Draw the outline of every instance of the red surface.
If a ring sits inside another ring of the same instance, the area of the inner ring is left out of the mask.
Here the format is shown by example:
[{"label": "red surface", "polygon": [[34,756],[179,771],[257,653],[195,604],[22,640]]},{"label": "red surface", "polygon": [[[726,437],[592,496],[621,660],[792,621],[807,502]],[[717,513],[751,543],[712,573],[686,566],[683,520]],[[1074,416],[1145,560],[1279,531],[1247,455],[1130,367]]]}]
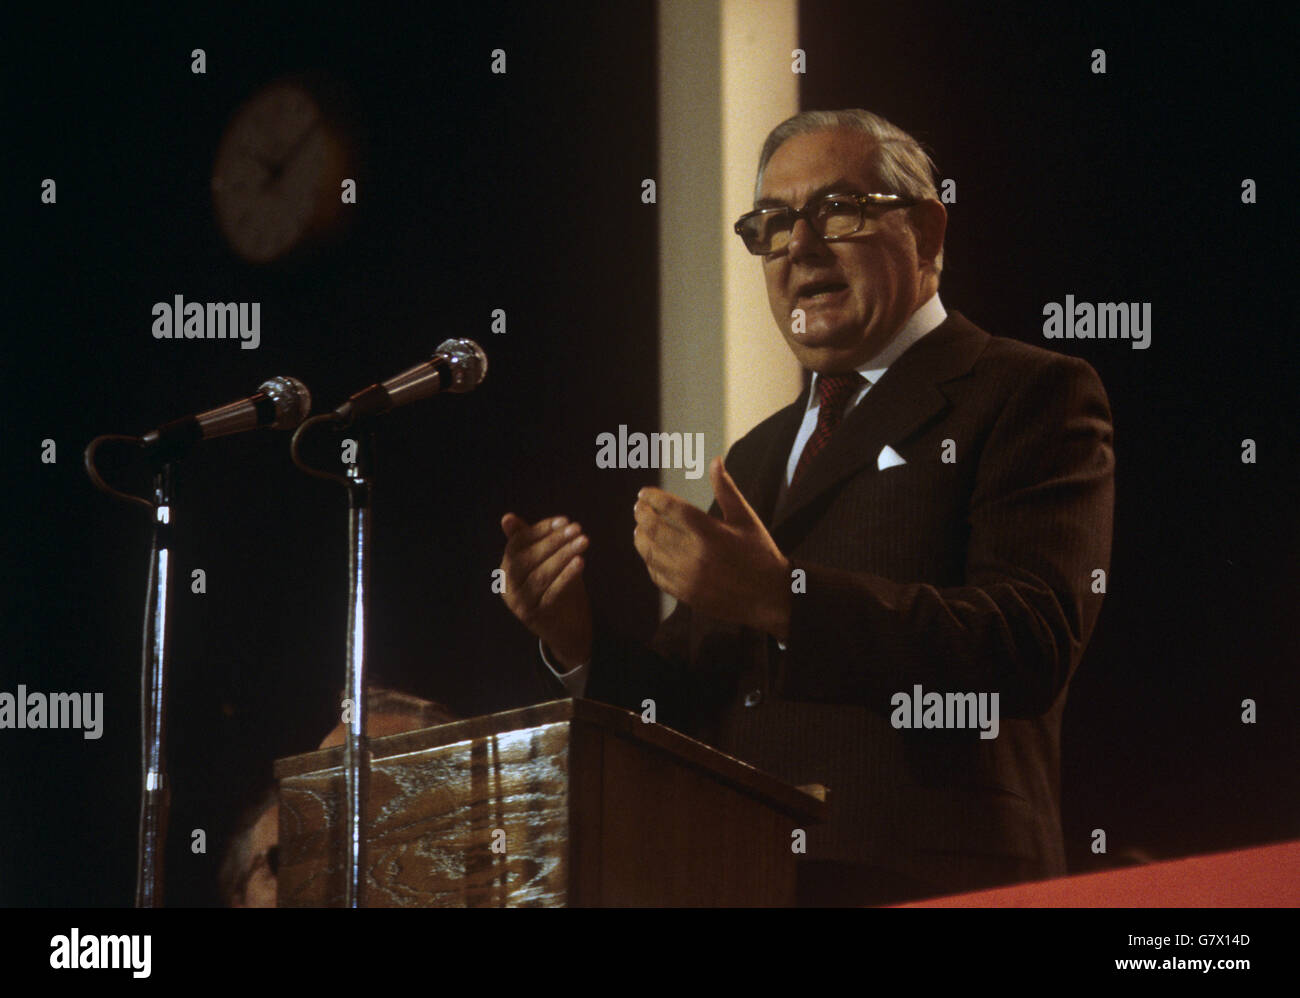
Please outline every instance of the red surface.
[{"label": "red surface", "polygon": [[903,907],[1300,907],[1300,840],[1274,845],[1194,857],[1086,875],[1074,876],[916,902]]}]

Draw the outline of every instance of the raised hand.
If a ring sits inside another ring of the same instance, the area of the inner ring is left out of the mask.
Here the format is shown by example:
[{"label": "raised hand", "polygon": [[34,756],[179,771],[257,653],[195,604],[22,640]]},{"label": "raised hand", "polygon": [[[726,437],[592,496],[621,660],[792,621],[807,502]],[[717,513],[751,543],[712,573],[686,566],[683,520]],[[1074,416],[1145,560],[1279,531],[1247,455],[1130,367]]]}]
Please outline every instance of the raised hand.
[{"label": "raised hand", "polygon": [[590,661],[592,646],[592,619],[589,599],[582,576],[583,556],[589,542],[579,525],[561,517],[548,518],[531,525],[513,513],[506,513],[500,522],[507,541],[501,567],[505,576],[504,600],[511,612],[548,647],[558,665],[571,669]]},{"label": "raised hand", "polygon": [[713,490],[724,519],[712,517],[679,498],[652,486],[641,490],[634,511],[637,525],[633,539],[655,585],[698,611],[718,619],[757,628],[784,640],[788,633],[790,606],[790,565],[759,518],[738,489],[719,457],[709,464]]}]

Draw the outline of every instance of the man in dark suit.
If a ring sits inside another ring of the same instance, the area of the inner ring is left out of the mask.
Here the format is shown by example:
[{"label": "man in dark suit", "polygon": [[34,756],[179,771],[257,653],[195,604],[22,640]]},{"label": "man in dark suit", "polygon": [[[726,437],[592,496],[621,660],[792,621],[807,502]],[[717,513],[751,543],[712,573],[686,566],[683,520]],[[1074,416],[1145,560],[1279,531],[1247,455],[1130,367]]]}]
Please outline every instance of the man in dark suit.
[{"label": "man in dark suit", "polygon": [[797,402],[764,421],[710,467],[716,502],[708,515],[660,489],[642,489],[636,507],[635,543],[655,584],[680,602],[646,651],[595,631],[581,577],[586,538],[562,517],[533,524],[505,515],[507,604],[540,639],[569,690],[634,708],[654,698],[661,719],[793,783],[830,786],[829,826],[811,830],[799,879],[802,898],[812,903],[880,903],[1065,873],[1059,810],[1059,737],[1066,690],[1096,620],[1109,561],[1114,486],[1110,415],[1104,389],[1087,363],[985,333],[940,303],[938,293],[946,213],[936,195],[931,162],[912,137],[867,111],[798,114],[772,131],[761,155],[755,206],[735,226],[751,251],[762,258],[772,315],[812,383]]}]

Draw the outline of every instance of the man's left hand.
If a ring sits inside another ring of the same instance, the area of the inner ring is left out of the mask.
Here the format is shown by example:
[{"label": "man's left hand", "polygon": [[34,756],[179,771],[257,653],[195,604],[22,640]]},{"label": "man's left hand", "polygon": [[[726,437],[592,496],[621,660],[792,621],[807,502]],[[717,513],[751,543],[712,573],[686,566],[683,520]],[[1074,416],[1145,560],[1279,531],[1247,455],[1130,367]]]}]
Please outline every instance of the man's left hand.
[{"label": "man's left hand", "polygon": [[791,588],[791,566],[742,494],[718,457],[709,464],[712,485],[723,519],[718,520],[679,498],[654,487],[640,490],[634,512],[637,525],[633,541],[655,585],[698,611],[716,619],[748,626],[785,640],[788,635]]}]

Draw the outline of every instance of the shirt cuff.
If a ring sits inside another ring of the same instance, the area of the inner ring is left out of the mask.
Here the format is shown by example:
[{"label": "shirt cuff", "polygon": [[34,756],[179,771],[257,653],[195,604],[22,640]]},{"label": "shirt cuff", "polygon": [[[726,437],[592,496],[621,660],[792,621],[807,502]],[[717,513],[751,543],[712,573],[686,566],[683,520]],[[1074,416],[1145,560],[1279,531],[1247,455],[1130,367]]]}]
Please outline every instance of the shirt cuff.
[{"label": "shirt cuff", "polygon": [[548,658],[544,643],[539,639],[538,645],[541,658],[543,662],[573,697],[581,698],[584,694],[589,672],[590,662],[584,663],[566,672],[561,672]]}]

